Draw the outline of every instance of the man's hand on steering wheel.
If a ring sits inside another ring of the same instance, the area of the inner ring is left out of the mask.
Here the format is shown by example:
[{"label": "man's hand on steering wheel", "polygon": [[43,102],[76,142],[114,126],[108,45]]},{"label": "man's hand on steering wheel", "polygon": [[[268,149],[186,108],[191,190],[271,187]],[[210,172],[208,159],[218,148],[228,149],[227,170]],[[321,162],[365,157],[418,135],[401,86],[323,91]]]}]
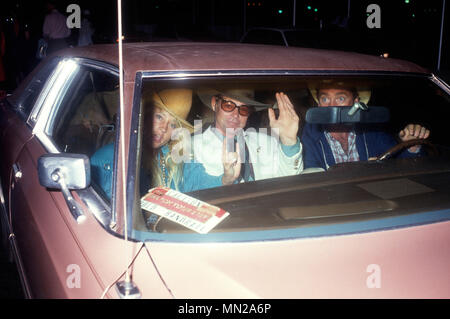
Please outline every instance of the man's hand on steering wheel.
[{"label": "man's hand on steering wheel", "polygon": [[[430,131],[426,128],[418,124],[407,124],[404,129],[400,131],[398,135],[402,142],[404,142],[415,139],[426,139],[430,136]],[[408,150],[413,153],[417,152],[420,146],[421,145],[413,145],[415,146],[411,146]]]}]

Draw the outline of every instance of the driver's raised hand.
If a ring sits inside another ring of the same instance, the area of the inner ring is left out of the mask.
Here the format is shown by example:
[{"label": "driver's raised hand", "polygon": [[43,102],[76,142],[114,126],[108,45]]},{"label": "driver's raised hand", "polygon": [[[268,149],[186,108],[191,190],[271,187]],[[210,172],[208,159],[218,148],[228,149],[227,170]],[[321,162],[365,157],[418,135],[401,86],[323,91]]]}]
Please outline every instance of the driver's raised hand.
[{"label": "driver's raised hand", "polygon": [[[398,135],[402,142],[404,142],[415,139],[426,139],[430,136],[430,131],[426,128],[418,124],[407,124],[404,129],[400,131]],[[411,152],[417,152],[419,145],[411,146],[408,150]]]},{"label": "driver's raised hand", "polygon": [[270,124],[271,129],[278,129],[278,133],[282,144],[287,146],[296,144],[297,140],[297,134],[299,127],[299,118],[295,111],[294,107],[287,95],[281,92],[280,93],[276,93],[276,97],[278,105],[279,111],[279,115],[277,119],[273,109],[268,109],[268,113]]}]

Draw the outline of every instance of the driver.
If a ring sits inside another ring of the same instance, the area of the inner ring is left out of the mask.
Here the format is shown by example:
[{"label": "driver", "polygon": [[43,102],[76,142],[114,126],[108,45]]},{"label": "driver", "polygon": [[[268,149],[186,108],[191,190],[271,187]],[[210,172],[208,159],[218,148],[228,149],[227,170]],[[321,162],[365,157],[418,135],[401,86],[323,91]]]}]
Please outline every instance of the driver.
[{"label": "driver", "polygon": [[[393,136],[385,132],[378,130],[365,130],[358,126],[338,124],[331,124],[323,125],[306,123],[303,130],[302,137],[302,142],[304,145],[304,160],[305,168],[314,167],[321,167],[326,169],[335,164],[344,162],[365,161],[372,159],[398,143]],[[357,90],[342,83],[333,82],[328,84],[322,85],[317,89],[310,89],[311,94],[319,107],[338,106],[351,106],[356,102],[364,102],[366,105],[370,98],[370,91]],[[420,125],[416,124],[409,124],[397,134],[402,142],[414,139],[427,139],[431,131]],[[420,145],[415,145],[400,153],[397,157],[409,157],[418,156],[420,152]]]}]

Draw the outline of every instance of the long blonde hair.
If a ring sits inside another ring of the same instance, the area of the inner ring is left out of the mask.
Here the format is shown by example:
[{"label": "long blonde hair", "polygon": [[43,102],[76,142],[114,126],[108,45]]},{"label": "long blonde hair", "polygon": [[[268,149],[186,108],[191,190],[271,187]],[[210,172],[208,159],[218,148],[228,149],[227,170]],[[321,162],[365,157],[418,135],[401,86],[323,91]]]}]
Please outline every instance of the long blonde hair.
[{"label": "long blonde hair", "polygon": [[[176,148],[182,156],[187,153],[187,142],[183,134],[179,134],[177,140],[169,140],[168,145],[169,151],[164,157],[161,149],[164,145],[157,149],[149,149],[144,147],[143,156],[143,168],[146,174],[148,174],[151,178],[151,188],[159,186],[164,186],[171,187],[173,181],[175,189],[179,191],[180,185],[184,184],[183,172],[184,166],[183,162],[177,164],[172,157],[172,150]],[[162,166],[159,162],[163,159],[167,171],[166,180],[166,185],[164,185]],[[183,128],[179,120],[175,118],[177,124],[177,128]],[[157,109],[161,109],[155,105],[153,112]],[[149,114],[145,115],[149,117]]]}]

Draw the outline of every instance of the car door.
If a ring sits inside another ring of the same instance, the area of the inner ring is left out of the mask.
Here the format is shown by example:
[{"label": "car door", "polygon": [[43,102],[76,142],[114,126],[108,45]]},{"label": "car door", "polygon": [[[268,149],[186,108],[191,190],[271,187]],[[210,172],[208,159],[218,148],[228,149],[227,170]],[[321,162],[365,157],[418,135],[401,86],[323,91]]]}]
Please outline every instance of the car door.
[{"label": "car door", "polygon": [[[99,145],[94,135],[99,132],[102,125],[111,125],[100,122],[106,117],[102,108],[97,109],[101,114],[97,123],[88,123],[92,126],[83,126],[83,118],[94,114],[82,114],[87,109],[95,109],[94,104],[101,105],[94,96],[99,94],[94,82],[101,83],[106,77],[110,78],[109,89],[113,90],[117,76],[98,67],[88,67],[77,61],[66,59],[59,62],[44,87],[25,124],[17,117],[10,125],[5,137],[16,136],[15,140],[10,137],[10,143],[15,145],[10,184],[10,200],[9,204],[11,232],[13,235],[19,268],[24,283],[26,296],[40,298],[64,298],[97,297],[101,295],[103,287],[81,245],[77,232],[78,224],[71,214],[60,191],[46,189],[39,184],[37,165],[38,158],[45,153],[72,152],[83,153],[90,156]],[[94,202],[99,205],[103,204],[103,213],[110,211],[107,199],[102,200],[100,194]],[[85,191],[85,196],[95,191],[91,188]],[[100,125],[94,129],[94,124]]]},{"label": "car door", "polygon": [[[32,137],[32,132],[26,122],[29,115],[34,106],[39,104],[45,96],[44,87],[45,83],[50,79],[58,63],[58,59],[55,58],[39,65],[21,84],[12,95],[0,102],[2,114],[0,118],[0,146],[2,150],[2,154],[0,163],[1,183],[0,188],[1,204],[1,209],[2,241],[3,245],[9,252],[10,258],[14,256],[19,257],[17,253],[13,254],[12,250],[17,251],[15,237],[9,234],[13,234],[11,228],[8,201],[9,203],[10,188],[13,175],[19,176],[21,174],[16,162],[18,155],[25,145]],[[21,270],[22,265],[19,258],[15,262]],[[24,278],[21,278],[25,292],[26,290]],[[20,270],[19,274],[24,274]]]}]

